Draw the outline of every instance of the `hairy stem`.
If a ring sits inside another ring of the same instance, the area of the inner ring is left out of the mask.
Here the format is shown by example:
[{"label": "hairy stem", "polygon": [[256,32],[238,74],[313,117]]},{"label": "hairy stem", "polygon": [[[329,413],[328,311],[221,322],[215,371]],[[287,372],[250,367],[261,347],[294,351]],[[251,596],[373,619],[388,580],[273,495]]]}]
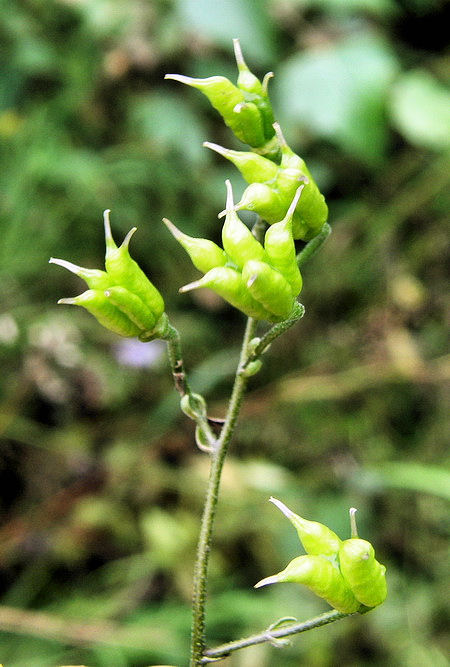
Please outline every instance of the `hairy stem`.
[{"label": "hairy stem", "polygon": [[331,232],[331,228],[328,223],[324,223],[321,232],[306,245],[297,255],[297,263],[300,268],[315,254],[327,239]]},{"label": "hairy stem", "polygon": [[249,318],[247,324],[242,346],[239,363],[227,412],[225,422],[213,453],[199,537],[196,562],[194,572],[194,583],[192,609],[192,626],[190,667],[201,665],[205,643],[204,639],[207,574],[212,534],[217,503],[222,470],[227,451],[231,440],[239,413],[247,381],[242,369],[248,356],[249,341],[254,337],[257,323],[253,318]]},{"label": "hairy stem", "polygon": [[304,632],[319,627],[326,625],[355,614],[342,613],[336,610],[333,610],[303,622],[277,628],[271,627],[260,633],[216,647],[205,651],[203,659],[199,664],[204,664],[224,658],[234,651],[254,645],[267,642],[275,644],[286,637]]}]

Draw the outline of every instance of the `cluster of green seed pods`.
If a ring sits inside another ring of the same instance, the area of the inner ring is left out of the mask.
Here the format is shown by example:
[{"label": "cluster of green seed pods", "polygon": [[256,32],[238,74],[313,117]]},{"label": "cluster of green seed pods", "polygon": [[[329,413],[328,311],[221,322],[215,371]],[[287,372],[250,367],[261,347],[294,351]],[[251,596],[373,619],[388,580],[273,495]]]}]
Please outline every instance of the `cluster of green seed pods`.
[{"label": "cluster of green seed pods", "polygon": [[221,115],[225,123],[233,132],[237,138],[257,152],[274,158],[278,156],[278,148],[273,127],[274,117],[268,94],[268,82],[274,73],[267,73],[262,82],[250,71],[246,64],[240,47],[239,40],[235,39],[234,44],[235,55],[239,74],[236,85],[223,76],[214,76],[206,78],[196,78],[175,74],[167,74],[164,78],[175,80],[200,90],[208,99],[212,105]]},{"label": "cluster of green seed pods", "polygon": [[293,512],[278,499],[269,499],[280,509],[295,527],[306,554],[293,559],[284,570],[257,583],[256,588],[275,583],[284,582],[301,583],[336,609],[344,613],[354,613],[363,607],[374,607],[379,605],[385,600],[387,593],[385,574],[386,568],[376,560],[373,547],[370,543],[357,537],[354,515],[355,509],[351,509],[352,537],[342,541],[331,529],[320,523],[306,520]]},{"label": "cluster of green seed pods", "polygon": [[108,329],[124,337],[136,337],[146,341],[159,337],[164,337],[168,326],[168,320],[164,310],[164,302],[161,295],[130,255],[128,248],[130,240],[137,228],[131,229],[120,246],[117,246],[112,236],[109,217],[110,210],[105,210],[104,221],[106,246],[105,265],[106,271],[81,267],[61,259],[51,258],[49,262],[62,266],[82,278],[86,283],[89,289],[77,297],[60,299],[57,303],[81,306],[93,314],[99,322]]},{"label": "cluster of green seed pods", "polygon": [[168,219],[164,220],[170,231],[188,253],[195,267],[205,274],[202,278],[181,288],[181,293],[200,288],[210,288],[231,304],[250,317],[271,322],[279,322],[289,317],[292,311],[295,300],[302,288],[302,278],[296,260],[295,247],[292,232],[292,216],[303,188],[299,187],[284,218],[268,229],[263,245],[255,238],[247,227],[239,218],[235,210],[231,185],[227,180],[227,199],[225,220],[222,231],[223,250],[210,240],[190,237],[179,230]]},{"label": "cluster of green seed pods", "polygon": [[219,153],[232,162],[249,184],[235,210],[253,210],[270,224],[276,223],[285,216],[295,193],[300,184],[304,184],[304,192],[293,216],[293,239],[309,240],[319,234],[328,216],[327,205],[303,159],[289,148],[278,124],[274,122],[274,117],[266,86],[274,73],[268,73],[261,82],[249,69],[244,60],[238,40],[234,40],[235,53],[239,74],[236,86],[223,76],[215,76],[199,79],[177,74],[168,74],[165,78],[176,80],[198,89],[205,95],[222,116],[225,122],[239,139],[251,147],[250,152],[230,150],[206,141],[205,146]]},{"label": "cluster of green seed pods", "polygon": [[236,205],[236,210],[253,210],[271,225],[284,216],[299,185],[304,184],[302,196],[293,214],[293,233],[294,239],[310,240],[320,232],[328,216],[328,209],[324,197],[320,192],[303,159],[293,152],[286,142],[279,126],[276,122],[274,126],[281,152],[281,161],[279,165],[263,156],[249,152],[230,150],[206,141],[204,145],[220,154],[235,165],[249,185],[244,192],[240,201]]}]

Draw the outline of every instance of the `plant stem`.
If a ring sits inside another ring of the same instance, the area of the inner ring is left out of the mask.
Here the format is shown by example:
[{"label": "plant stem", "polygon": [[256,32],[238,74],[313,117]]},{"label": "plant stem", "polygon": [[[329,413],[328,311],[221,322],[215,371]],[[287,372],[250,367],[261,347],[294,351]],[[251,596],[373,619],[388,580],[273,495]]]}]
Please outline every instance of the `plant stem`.
[{"label": "plant stem", "polygon": [[225,458],[234,430],[240,409],[247,381],[246,376],[242,372],[248,353],[249,342],[254,336],[257,324],[256,320],[249,318],[247,324],[241,350],[240,359],[226,416],[224,425],[212,456],[210,472],[201,524],[194,575],[194,583],[192,609],[192,623],[190,667],[201,665],[205,643],[204,639],[207,574],[211,541],[222,470]]},{"label": "plant stem", "polygon": [[297,263],[300,268],[314,255],[327,239],[331,232],[331,228],[328,223],[324,223],[321,232],[306,245],[297,255]]},{"label": "plant stem", "polygon": [[179,333],[176,328],[169,324],[168,328],[168,332],[166,340],[168,349],[168,355],[176,390],[183,396],[187,393],[190,393],[190,389],[184,367],[181,348],[181,341]]},{"label": "plant stem", "polygon": [[303,622],[274,629],[269,628],[262,632],[251,636],[222,645],[204,652],[204,657],[200,664],[206,664],[214,659],[224,658],[234,651],[254,645],[267,642],[275,643],[280,639],[326,625],[355,614],[342,613],[336,610],[333,610]]}]

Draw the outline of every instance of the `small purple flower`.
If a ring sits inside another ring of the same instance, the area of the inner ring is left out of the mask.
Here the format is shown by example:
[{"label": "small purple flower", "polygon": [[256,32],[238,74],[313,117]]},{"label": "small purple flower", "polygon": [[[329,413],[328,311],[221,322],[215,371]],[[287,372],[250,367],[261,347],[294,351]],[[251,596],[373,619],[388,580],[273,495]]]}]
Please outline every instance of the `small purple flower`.
[{"label": "small purple flower", "polygon": [[164,353],[165,349],[165,344],[160,340],[155,340],[151,342],[142,342],[137,339],[123,339],[114,346],[115,356],[119,363],[123,365],[138,368],[151,367],[157,364]]}]

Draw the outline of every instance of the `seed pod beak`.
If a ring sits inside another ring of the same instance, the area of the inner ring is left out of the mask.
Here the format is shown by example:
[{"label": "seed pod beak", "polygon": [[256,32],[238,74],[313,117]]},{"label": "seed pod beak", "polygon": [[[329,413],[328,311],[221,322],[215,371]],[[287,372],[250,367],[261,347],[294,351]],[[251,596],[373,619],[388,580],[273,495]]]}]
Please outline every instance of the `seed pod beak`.
[{"label": "seed pod beak", "polygon": [[283,502],[273,497],[270,497],[269,500],[271,502],[280,509],[280,510],[287,518],[291,519],[291,518],[296,516]]},{"label": "seed pod beak", "polygon": [[227,190],[226,207],[226,212],[229,213],[234,211],[234,202],[232,188],[231,183],[229,179],[225,180]]},{"label": "seed pod beak", "polygon": [[179,293],[185,293],[196,289],[203,286],[202,281],[203,280],[198,280],[190,283],[179,288]]},{"label": "seed pod beak", "polygon": [[77,302],[75,298],[62,298],[57,301],[57,304],[73,305],[77,305]]},{"label": "seed pod beak", "polygon": [[224,156],[226,156],[230,151],[227,149],[215,143],[206,141],[207,142],[203,142],[203,147],[206,147]]},{"label": "seed pod beak", "polygon": [[196,82],[195,78],[177,74],[165,74],[164,79],[170,80],[174,80],[188,85],[192,85]]},{"label": "seed pod beak", "polygon": [[173,224],[169,219],[165,218],[162,218],[163,222],[177,241],[181,241],[186,235]]},{"label": "seed pod beak", "polygon": [[132,237],[137,230],[137,227],[133,227],[126,235],[120,247],[123,248],[128,249],[129,244]]},{"label": "seed pod beak", "polygon": [[[297,189],[285,217],[283,221],[285,224],[291,222],[295,211],[300,199],[303,190],[306,185],[300,185]],[[305,176],[305,184],[308,183],[308,179]]]},{"label": "seed pod beak", "polygon": [[68,261],[56,258],[51,257],[48,262],[54,264],[59,265],[75,274],[78,274],[80,270],[83,270],[83,268]]},{"label": "seed pod beak", "polygon": [[239,71],[243,70],[247,70],[248,68],[243,57],[242,50],[240,45],[240,41],[237,37],[233,39],[234,52],[236,61]]},{"label": "seed pod beak", "polygon": [[249,288],[254,284],[258,277],[257,274],[253,274],[247,281],[246,286]]},{"label": "seed pod beak", "polygon": [[277,574],[265,578],[261,580],[254,585],[254,588],[259,588],[268,585],[280,582],[280,580],[278,574]]}]

